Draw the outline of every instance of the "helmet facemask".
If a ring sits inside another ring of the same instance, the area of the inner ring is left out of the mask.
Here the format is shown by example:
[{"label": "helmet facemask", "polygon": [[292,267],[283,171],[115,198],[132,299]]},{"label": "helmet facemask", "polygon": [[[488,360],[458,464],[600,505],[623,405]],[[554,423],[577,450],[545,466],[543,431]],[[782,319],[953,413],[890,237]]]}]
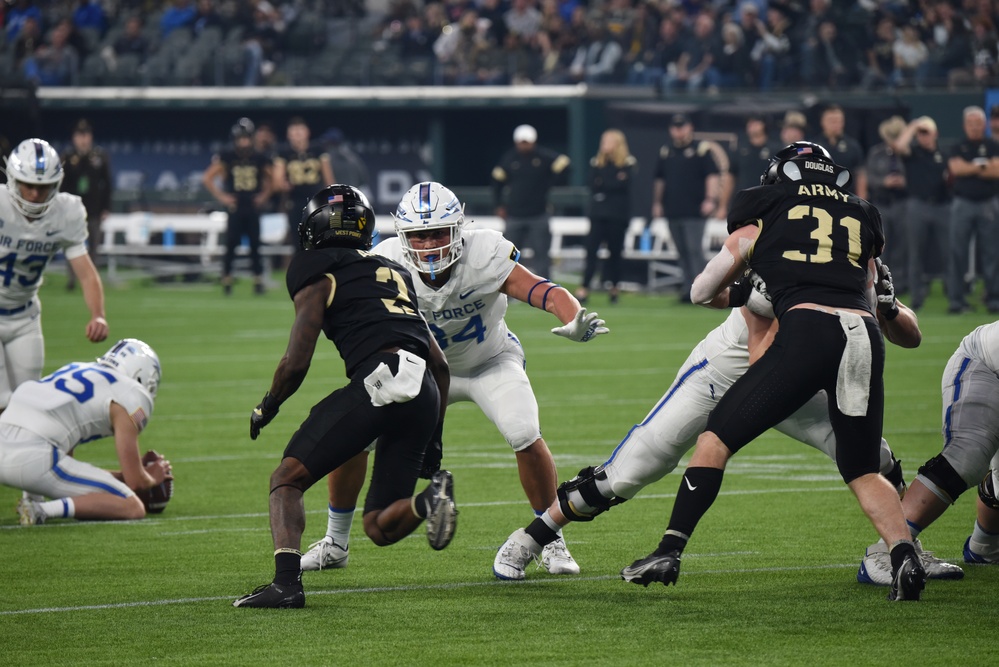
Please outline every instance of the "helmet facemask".
[{"label": "helmet facemask", "polygon": [[[428,275],[433,279],[457,262],[461,257],[463,249],[462,231],[464,223],[464,205],[460,203],[454,193],[439,183],[425,182],[412,187],[404,196],[393,216],[396,230],[407,262],[420,273]],[[447,242],[434,248],[414,247],[413,242],[418,234],[447,229],[449,236]]]}]

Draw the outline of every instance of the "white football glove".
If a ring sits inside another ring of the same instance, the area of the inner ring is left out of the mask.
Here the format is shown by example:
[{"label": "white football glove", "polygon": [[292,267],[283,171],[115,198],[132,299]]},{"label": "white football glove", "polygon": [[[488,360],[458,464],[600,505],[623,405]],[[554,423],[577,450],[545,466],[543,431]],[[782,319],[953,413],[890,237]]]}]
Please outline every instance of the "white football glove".
[{"label": "white football glove", "polygon": [[758,292],[770,302],[771,298],[767,290],[766,283],[759,274],[752,270],[750,270],[747,278],[750,282],[755,290]]},{"label": "white football glove", "polygon": [[586,342],[598,335],[609,333],[609,329],[605,325],[605,321],[599,318],[596,312],[587,314],[586,308],[580,308],[571,322],[562,326],[551,329],[552,333],[577,342]]}]

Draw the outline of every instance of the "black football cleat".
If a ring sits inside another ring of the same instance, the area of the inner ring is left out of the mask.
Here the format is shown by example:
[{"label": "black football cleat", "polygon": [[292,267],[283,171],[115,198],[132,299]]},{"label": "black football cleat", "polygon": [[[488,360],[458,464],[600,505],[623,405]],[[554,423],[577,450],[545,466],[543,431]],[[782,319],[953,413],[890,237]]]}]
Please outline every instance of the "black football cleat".
[{"label": "black football cleat", "polygon": [[430,487],[432,491],[432,495],[428,502],[429,506],[426,518],[426,531],[429,544],[435,550],[441,550],[448,546],[454,536],[458,511],[454,502],[453,479],[451,473],[445,470],[439,470],[432,475]]},{"label": "black football cleat", "polygon": [[925,586],[926,574],[917,556],[915,554],[906,557],[894,575],[888,597],[888,601],[918,601]]},{"label": "black football cleat", "polygon": [[233,607],[268,608],[303,608],[305,604],[305,597],[303,588],[301,584],[282,585],[271,583],[257,587],[252,593],[243,596],[233,602]]},{"label": "black football cleat", "polygon": [[636,561],[621,571],[621,577],[626,581],[647,587],[650,583],[659,582],[666,586],[676,583],[679,575],[681,556],[679,551],[673,550],[664,555],[659,555],[654,553],[647,557]]}]

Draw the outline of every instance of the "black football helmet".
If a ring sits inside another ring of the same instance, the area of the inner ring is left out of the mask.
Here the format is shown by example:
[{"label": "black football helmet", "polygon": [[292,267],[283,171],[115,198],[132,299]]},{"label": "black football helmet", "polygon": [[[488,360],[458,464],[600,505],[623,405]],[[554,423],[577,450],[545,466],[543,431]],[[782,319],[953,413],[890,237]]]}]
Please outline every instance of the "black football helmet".
[{"label": "black football helmet", "polygon": [[238,120],[231,128],[231,138],[234,141],[242,137],[252,138],[255,131],[255,125],[249,118],[243,117]]},{"label": "black football helmet", "polygon": [[849,170],[835,163],[827,149],[816,143],[805,141],[799,141],[785,147],[772,156],[760,180],[761,185],[802,181],[826,183],[845,188],[851,177]]},{"label": "black football helmet", "polygon": [[375,225],[375,215],[364,193],[352,186],[343,184],[334,184],[328,186],[312,197],[303,210],[299,230],[300,245],[305,250],[333,247],[345,247],[366,250],[371,248]]}]

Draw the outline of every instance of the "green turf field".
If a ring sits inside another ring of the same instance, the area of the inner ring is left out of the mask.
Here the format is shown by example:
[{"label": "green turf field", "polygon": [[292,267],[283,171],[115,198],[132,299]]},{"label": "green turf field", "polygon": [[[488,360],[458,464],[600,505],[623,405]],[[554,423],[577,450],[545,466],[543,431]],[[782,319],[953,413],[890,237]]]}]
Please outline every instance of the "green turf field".
[{"label": "green turf field", "polygon": [[[248,438],[248,414],[264,393],[287,341],[292,306],[281,288],[255,298],[246,280],[225,300],[216,286],[150,285],[140,281],[108,288],[109,344],[91,345],[83,336],[86,314],[79,292],[67,295],[56,275],[42,289],[48,372],[70,361],[93,358],[119,337],[142,337],[158,351],[164,374],[154,415],[141,443],[170,457],[177,477],[175,497],[162,515],[131,523],[52,522],[21,529],[14,508],[20,492],[0,487],[0,665],[464,665],[563,664],[567,665],[874,664],[913,660],[922,665],[991,664],[999,567],[968,566],[962,582],[930,582],[919,604],[888,604],[885,589],[859,585],[854,577],[865,546],[877,538],[830,461],[807,447],[770,433],[742,451],[729,466],[721,496],[699,527],[686,553],[678,587],[644,589],[619,580],[619,569],[654,549],[666,524],[679,477],[673,474],[592,523],[569,526],[565,536],[583,571],[579,577],[555,577],[531,568],[524,583],[499,582],[490,573],[494,553],[510,532],[533,518],[518,481],[513,455],[490,423],[470,404],[451,406],[445,433],[445,466],[454,472],[460,513],[457,535],[446,551],[433,552],[420,532],[390,548],[375,548],[355,521],[349,569],[305,574],[305,610],[236,610],[230,601],[273,576],[273,562],[267,515],[267,484],[287,440],[314,401],[344,382],[341,361],[324,340],[306,383],[255,443]],[[614,307],[598,294],[591,304],[607,321],[613,333],[582,346],[551,335],[554,318],[519,303],[511,305],[508,321],[528,351],[528,367],[541,407],[542,426],[564,481],[583,467],[604,461],[618,441],[660,398],[693,345],[726,314],[677,304],[674,297],[627,295]],[[983,313],[947,317],[943,298],[935,293],[920,315],[924,341],[917,351],[888,347],[886,435],[912,480],[917,467],[940,449],[940,374],[964,334],[992,318]],[[956,563],[973,521],[975,492],[970,491],[922,537],[925,547]],[[307,492],[306,545],[325,533],[325,485]],[[110,468],[117,464],[110,439],[78,449],[81,458]]]}]

